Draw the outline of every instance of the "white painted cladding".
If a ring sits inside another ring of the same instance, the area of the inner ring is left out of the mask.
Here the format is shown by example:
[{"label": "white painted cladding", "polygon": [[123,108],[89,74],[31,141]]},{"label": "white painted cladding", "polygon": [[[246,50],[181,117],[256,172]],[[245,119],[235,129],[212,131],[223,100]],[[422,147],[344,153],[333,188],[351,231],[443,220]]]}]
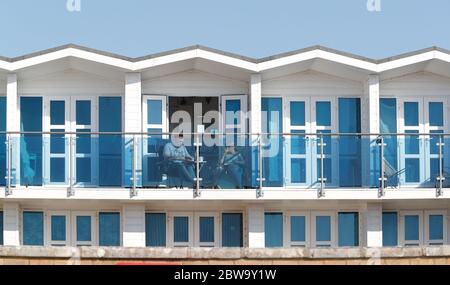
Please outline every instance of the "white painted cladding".
[{"label": "white painted cladding", "polygon": [[418,73],[410,74],[392,79],[381,81],[380,88],[380,92],[381,96],[450,96],[450,78],[441,76],[427,72],[420,72]]}]

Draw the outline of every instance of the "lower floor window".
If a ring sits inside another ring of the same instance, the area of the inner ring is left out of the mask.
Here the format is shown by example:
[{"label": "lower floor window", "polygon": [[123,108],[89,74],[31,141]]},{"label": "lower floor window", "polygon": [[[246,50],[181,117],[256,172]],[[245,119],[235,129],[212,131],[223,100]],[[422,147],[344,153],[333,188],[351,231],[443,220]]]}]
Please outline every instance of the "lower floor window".
[{"label": "lower floor window", "polygon": [[341,247],[346,247],[359,246],[359,217],[358,213],[354,212],[339,212],[338,215],[338,245]]},{"label": "lower floor window", "polygon": [[332,217],[329,215],[322,215],[320,214],[315,216],[315,246],[320,247],[331,247],[332,245]]},{"label": "lower floor window", "polygon": [[61,213],[62,214],[58,214],[57,213],[53,214],[50,214],[49,221],[50,227],[50,231],[49,238],[51,247],[52,246],[63,246],[67,245],[68,239],[68,234],[67,236],[68,229],[67,224],[68,220],[66,215]]},{"label": "lower floor window", "polygon": [[173,240],[175,245],[178,244],[185,244],[189,243],[189,217],[187,216],[175,216],[173,222]]},{"label": "lower floor window", "polygon": [[265,227],[265,247],[283,247],[283,213],[265,213],[264,221]]},{"label": "lower floor window", "polygon": [[99,212],[99,246],[120,246],[120,237],[121,233],[120,228],[120,213],[104,212]]},{"label": "lower floor window", "polygon": [[204,244],[205,245],[214,245],[215,237],[215,221],[214,217],[206,216],[202,216],[200,217],[199,218],[199,241],[200,245]]},{"label": "lower floor window", "polygon": [[243,228],[242,213],[222,213],[222,247],[243,247]]},{"label": "lower floor window", "polygon": [[398,244],[398,223],[397,212],[383,212],[382,215],[382,230],[383,246],[387,247],[391,247],[399,245]]},{"label": "lower floor window", "polygon": [[80,215],[75,215],[75,224],[76,230],[75,228],[76,234],[75,236],[76,240],[76,245],[78,246],[87,245],[91,245],[93,241],[93,229],[92,231],[93,225],[93,218],[91,215],[83,214],[78,214]]},{"label": "lower floor window", "polygon": [[290,233],[290,242],[291,246],[301,246],[305,247],[306,245],[306,236],[307,221],[306,217],[307,216],[294,214],[289,217],[289,221],[290,225],[289,227]]},{"label": "lower floor window", "polygon": [[43,212],[29,211],[23,211],[23,244],[27,246],[44,246],[44,216]]},{"label": "lower floor window", "polygon": [[403,219],[403,235],[404,245],[407,246],[419,246],[421,243],[421,216],[418,214],[414,214],[410,213],[412,214],[404,214]]},{"label": "lower floor window", "polygon": [[146,246],[151,247],[166,247],[166,213],[147,213],[145,218],[146,228]]}]

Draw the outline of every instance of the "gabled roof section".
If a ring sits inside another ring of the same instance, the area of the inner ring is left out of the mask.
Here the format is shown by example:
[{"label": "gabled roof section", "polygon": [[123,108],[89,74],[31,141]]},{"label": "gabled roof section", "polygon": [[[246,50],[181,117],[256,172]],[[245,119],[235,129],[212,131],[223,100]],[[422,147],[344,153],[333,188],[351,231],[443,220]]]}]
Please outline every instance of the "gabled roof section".
[{"label": "gabled roof section", "polygon": [[107,65],[127,71],[142,71],[153,67],[199,58],[245,70],[256,73],[310,60],[320,59],[360,69],[372,73],[378,73],[434,59],[450,63],[450,51],[437,47],[433,47],[377,60],[320,46],[315,46],[262,58],[257,59],[198,45],[168,51],[135,58],[128,57],[73,44],[69,44],[17,57],[9,58],[0,56],[0,69],[11,72],[44,63],[64,58],[71,57]]}]

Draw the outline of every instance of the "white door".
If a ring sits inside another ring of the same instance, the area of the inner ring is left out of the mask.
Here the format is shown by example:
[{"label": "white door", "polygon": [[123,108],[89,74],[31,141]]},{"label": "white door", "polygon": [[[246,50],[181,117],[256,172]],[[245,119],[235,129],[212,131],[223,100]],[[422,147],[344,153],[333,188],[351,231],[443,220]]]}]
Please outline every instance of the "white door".
[{"label": "white door", "polygon": [[285,149],[285,171],[286,175],[285,180],[287,186],[304,186],[311,185],[311,150],[312,140],[311,136],[306,136],[303,134],[311,133],[310,105],[310,98],[289,98],[285,100],[285,131],[291,135],[284,138],[286,146]]},{"label": "white door", "polygon": [[164,146],[163,140],[168,139],[168,136],[163,134],[168,132],[167,100],[167,96],[145,95],[143,98],[143,128],[142,132],[148,134],[141,137],[143,148],[142,152],[143,168],[143,186],[158,186],[163,182],[161,175],[158,170],[158,165],[162,159],[162,150]]},{"label": "white door", "polygon": [[44,185],[68,185],[69,173],[69,135],[65,135],[66,132],[70,132],[70,102],[69,97],[56,97],[44,96],[44,132],[50,132],[53,134],[46,134],[42,137],[44,141],[43,146],[44,150],[43,169],[43,181]]}]

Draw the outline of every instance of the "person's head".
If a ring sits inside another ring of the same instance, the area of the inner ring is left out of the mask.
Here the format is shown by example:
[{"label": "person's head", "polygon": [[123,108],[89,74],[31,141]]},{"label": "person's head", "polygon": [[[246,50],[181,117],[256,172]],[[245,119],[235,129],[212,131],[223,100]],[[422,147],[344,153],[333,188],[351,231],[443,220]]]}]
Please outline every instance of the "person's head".
[{"label": "person's head", "polygon": [[225,150],[227,153],[235,153],[235,147],[233,146],[227,146]]},{"label": "person's head", "polygon": [[182,132],[177,134],[172,134],[172,138],[171,139],[172,143],[175,147],[179,147],[183,145],[184,141]]}]

